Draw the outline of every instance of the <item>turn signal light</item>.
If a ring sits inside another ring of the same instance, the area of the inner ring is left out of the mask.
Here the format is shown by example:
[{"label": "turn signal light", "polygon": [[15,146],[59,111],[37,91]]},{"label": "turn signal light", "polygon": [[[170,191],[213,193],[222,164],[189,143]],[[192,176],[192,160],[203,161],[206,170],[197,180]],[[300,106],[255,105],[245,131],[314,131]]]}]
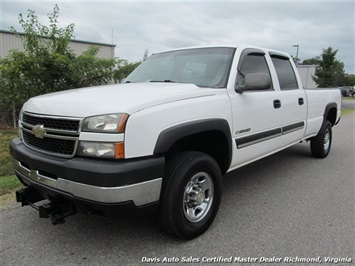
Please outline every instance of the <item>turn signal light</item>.
[{"label": "turn signal light", "polygon": [[118,159],[123,159],[124,157],[124,142],[119,142],[121,143],[116,143],[115,146],[115,158]]}]

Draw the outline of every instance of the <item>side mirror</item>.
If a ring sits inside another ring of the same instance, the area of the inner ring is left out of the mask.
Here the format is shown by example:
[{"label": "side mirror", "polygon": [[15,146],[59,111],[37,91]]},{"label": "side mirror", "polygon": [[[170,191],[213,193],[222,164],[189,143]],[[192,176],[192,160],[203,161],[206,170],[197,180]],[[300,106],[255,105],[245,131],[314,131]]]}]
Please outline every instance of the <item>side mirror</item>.
[{"label": "side mirror", "polygon": [[271,81],[269,76],[263,73],[249,73],[251,74],[246,74],[244,78],[244,84],[241,86],[237,86],[236,88],[236,92],[241,93],[248,90],[267,90],[271,88]]}]

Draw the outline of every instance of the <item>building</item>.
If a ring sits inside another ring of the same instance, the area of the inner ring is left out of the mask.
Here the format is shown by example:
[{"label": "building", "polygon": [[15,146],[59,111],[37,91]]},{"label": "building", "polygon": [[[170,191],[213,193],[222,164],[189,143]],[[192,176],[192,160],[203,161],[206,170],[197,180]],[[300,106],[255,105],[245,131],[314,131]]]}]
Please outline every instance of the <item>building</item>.
[{"label": "building", "polygon": [[312,77],[315,73],[315,72],[317,65],[297,65],[297,68],[303,84],[304,88],[317,88],[317,84],[314,81]]},{"label": "building", "polygon": [[[69,45],[70,49],[77,55],[81,54],[88,49],[92,45],[98,46],[100,49],[97,55],[100,58],[111,59],[115,59],[115,49],[116,45],[110,44],[91,42],[72,39]],[[20,36],[10,31],[0,30],[0,58],[6,57],[11,49],[17,49],[23,52],[23,41],[21,37],[25,35],[23,33],[19,33]]]}]

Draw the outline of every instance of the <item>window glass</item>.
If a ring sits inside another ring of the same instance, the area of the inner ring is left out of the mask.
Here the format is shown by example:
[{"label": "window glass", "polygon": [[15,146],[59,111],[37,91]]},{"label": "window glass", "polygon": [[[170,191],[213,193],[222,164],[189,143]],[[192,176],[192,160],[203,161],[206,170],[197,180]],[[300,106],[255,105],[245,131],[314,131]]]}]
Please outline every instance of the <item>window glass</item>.
[{"label": "window glass", "polygon": [[[237,80],[238,86],[243,86],[244,81],[244,77],[246,74],[255,73],[262,73],[266,74],[270,77],[270,81],[271,79],[270,74],[267,63],[263,54],[255,53],[251,53],[244,57],[240,67],[239,66],[239,71]],[[272,91],[272,86],[271,89]]]},{"label": "window glass", "polygon": [[221,88],[226,87],[231,65],[235,50],[234,48],[199,48],[195,49],[181,50],[162,53],[153,55],[140,65],[126,80],[126,82],[164,82],[191,83],[201,87]]},{"label": "window glass", "polygon": [[281,90],[289,90],[298,89],[298,85],[297,82],[296,77],[291,64],[288,58],[281,57],[277,56],[271,56],[274,65],[278,78]]}]

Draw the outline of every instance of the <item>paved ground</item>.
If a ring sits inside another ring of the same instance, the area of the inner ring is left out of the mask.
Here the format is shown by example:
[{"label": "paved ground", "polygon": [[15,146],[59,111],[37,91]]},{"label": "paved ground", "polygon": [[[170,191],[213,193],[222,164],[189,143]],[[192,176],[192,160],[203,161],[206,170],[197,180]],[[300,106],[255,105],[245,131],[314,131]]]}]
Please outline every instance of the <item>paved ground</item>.
[{"label": "paved ground", "polygon": [[343,96],[342,101],[342,107],[345,108],[355,109],[355,102],[354,98],[344,98]]},{"label": "paved ground", "polygon": [[[273,258],[273,256],[282,258],[282,265],[288,257],[295,261],[301,258],[320,258],[325,266],[326,257],[338,258],[342,257],[355,259],[354,248],[354,209],[355,195],[354,187],[355,173],[354,164],[355,114],[343,118],[338,126],[334,128],[334,140],[332,150],[327,159],[315,159],[311,157],[308,143],[300,144],[227,175],[224,181],[224,195],[219,213],[214,223],[207,233],[196,239],[188,242],[178,241],[161,233],[153,216],[139,220],[129,219],[107,221],[99,218],[77,215],[68,219],[64,225],[52,226],[49,220],[38,218],[38,213],[29,207],[22,208],[15,204],[0,212],[0,265],[136,265],[149,258],[164,260],[164,257],[179,259],[179,264],[193,257],[200,261],[210,258],[213,262],[203,264],[210,265],[222,264],[219,257],[236,260],[240,257],[255,257],[259,263],[261,257]],[[351,263],[337,265],[351,265]]]}]

